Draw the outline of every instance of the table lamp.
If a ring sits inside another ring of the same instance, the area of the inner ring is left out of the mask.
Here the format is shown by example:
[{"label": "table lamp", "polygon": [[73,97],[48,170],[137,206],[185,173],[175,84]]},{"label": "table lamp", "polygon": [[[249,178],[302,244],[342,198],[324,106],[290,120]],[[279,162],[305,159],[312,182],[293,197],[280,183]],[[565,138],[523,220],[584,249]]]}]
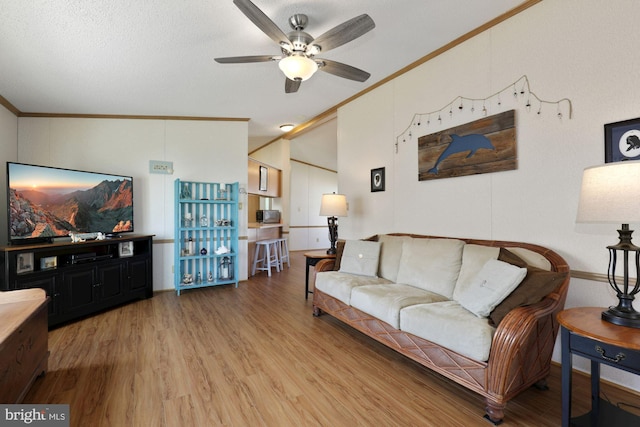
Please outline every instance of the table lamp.
[{"label": "table lamp", "polygon": [[[619,234],[619,243],[607,247],[609,251],[608,281],[612,289],[616,292],[619,302],[617,306],[612,306],[602,313],[602,319],[611,323],[618,325],[636,328],[640,328],[640,313],[635,310],[632,304],[634,297],[640,290],[640,282],[638,278],[640,262],[640,247],[634,245],[631,241],[632,232],[629,227],[629,223],[640,223],[640,161],[622,161],[584,169],[577,218],[578,223],[613,223],[622,224]],[[629,256],[632,252],[634,256],[636,273],[635,283],[631,290],[629,280]],[[618,253],[622,253],[623,269],[622,284],[618,283],[616,276],[616,269]]]},{"label": "table lamp", "polygon": [[332,193],[333,194],[323,194],[321,199],[320,216],[327,216],[328,218],[329,238],[331,245],[326,254],[336,254],[336,243],[338,236],[338,230],[337,217],[347,217],[347,203],[346,198],[344,195]]}]

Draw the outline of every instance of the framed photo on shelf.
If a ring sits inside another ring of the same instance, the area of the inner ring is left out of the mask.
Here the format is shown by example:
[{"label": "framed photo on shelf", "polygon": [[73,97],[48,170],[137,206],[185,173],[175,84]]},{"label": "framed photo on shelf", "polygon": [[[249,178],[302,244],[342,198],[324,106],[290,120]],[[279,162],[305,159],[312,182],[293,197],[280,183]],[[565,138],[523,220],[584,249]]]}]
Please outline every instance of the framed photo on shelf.
[{"label": "framed photo on shelf", "polygon": [[640,118],[606,124],[604,125],[605,141],[605,163],[615,162],[629,160],[640,160]]},{"label": "framed photo on shelf", "polygon": [[57,256],[50,256],[48,257],[44,257],[40,259],[40,269],[43,270],[53,269],[57,267]]},{"label": "framed photo on shelf", "polygon": [[34,269],[34,255],[31,251],[30,253],[20,253],[17,255],[16,270],[17,274],[25,273],[28,272],[32,272]]},{"label": "framed photo on shelf", "polygon": [[118,251],[119,253],[119,257],[129,257],[134,255],[134,249],[132,240],[127,242],[123,242],[119,243]]},{"label": "framed photo on shelf", "polygon": [[380,168],[372,169],[371,172],[371,192],[385,191],[385,166]]},{"label": "framed photo on shelf", "polygon": [[260,166],[259,169],[259,191],[267,191],[268,179],[268,168],[264,166]]}]

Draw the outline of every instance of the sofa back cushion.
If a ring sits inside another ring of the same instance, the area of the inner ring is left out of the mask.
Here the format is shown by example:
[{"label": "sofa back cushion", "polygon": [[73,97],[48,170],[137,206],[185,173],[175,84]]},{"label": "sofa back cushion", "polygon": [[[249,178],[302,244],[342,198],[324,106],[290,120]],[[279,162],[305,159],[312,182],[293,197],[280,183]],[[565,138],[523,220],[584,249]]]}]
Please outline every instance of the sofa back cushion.
[{"label": "sofa back cushion", "polygon": [[412,238],[408,236],[402,236],[384,235],[378,235],[378,241],[381,243],[379,267],[379,276],[393,282],[397,282],[397,277],[399,269],[403,246],[404,241],[410,240]]},{"label": "sofa back cushion", "polygon": [[456,239],[440,238],[412,238],[403,242],[403,246],[397,278],[397,283],[412,285],[419,288],[442,295],[448,298],[452,298],[454,289],[461,267],[464,242]]}]

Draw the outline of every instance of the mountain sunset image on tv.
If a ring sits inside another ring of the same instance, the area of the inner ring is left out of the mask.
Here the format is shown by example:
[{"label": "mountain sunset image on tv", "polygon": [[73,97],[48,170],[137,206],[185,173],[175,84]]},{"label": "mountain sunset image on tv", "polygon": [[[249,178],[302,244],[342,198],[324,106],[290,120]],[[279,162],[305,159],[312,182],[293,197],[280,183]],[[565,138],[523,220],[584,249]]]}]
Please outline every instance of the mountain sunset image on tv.
[{"label": "mountain sunset image on tv", "polygon": [[74,233],[102,232],[109,235],[133,231],[133,190],[132,177],[9,162],[7,162],[7,185],[8,219],[9,237],[12,241],[20,239],[61,237]]}]

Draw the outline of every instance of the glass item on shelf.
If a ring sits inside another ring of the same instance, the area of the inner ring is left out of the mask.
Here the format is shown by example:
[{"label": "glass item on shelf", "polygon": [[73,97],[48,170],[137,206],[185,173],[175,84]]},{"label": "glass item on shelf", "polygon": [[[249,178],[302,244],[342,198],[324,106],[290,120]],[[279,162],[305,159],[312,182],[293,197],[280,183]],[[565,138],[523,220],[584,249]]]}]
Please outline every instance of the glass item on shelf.
[{"label": "glass item on shelf", "polygon": [[199,222],[200,220],[200,226],[203,227],[207,227],[209,222],[207,216],[201,216]]},{"label": "glass item on shelf", "polygon": [[200,254],[204,256],[205,255],[206,255],[208,251],[207,250],[207,249],[203,247],[200,251]]},{"label": "glass item on shelf", "polygon": [[219,255],[224,254],[230,252],[230,250],[226,247],[223,245],[222,245],[214,252]]},{"label": "glass item on shelf", "polygon": [[214,280],[213,274],[212,271],[210,271],[208,272],[207,281],[209,282],[213,282]]},{"label": "glass item on shelf", "polygon": [[193,278],[192,274],[188,273],[186,273],[183,276],[183,280],[181,281],[185,284],[192,284],[193,282]]},{"label": "glass item on shelf", "polygon": [[218,190],[218,194],[217,199],[220,200],[227,200],[227,192],[226,188],[222,188],[222,187]]},{"label": "glass item on shelf", "polygon": [[220,259],[218,273],[219,271],[218,278],[221,280],[229,280],[233,278],[233,261],[231,257],[225,256]]},{"label": "glass item on shelf", "polygon": [[202,282],[202,276],[200,272],[197,273],[196,282],[197,284],[201,284]]},{"label": "glass item on shelf", "polygon": [[193,219],[192,215],[190,212],[186,212],[184,215],[184,225],[187,227],[191,227]]},{"label": "glass item on shelf", "polygon": [[191,190],[188,184],[184,184],[181,191],[181,196],[180,194],[181,199],[192,199]]},{"label": "glass item on shelf", "polygon": [[190,256],[195,254],[195,242],[194,242],[192,237],[190,237],[188,238],[187,247],[187,256]]}]

